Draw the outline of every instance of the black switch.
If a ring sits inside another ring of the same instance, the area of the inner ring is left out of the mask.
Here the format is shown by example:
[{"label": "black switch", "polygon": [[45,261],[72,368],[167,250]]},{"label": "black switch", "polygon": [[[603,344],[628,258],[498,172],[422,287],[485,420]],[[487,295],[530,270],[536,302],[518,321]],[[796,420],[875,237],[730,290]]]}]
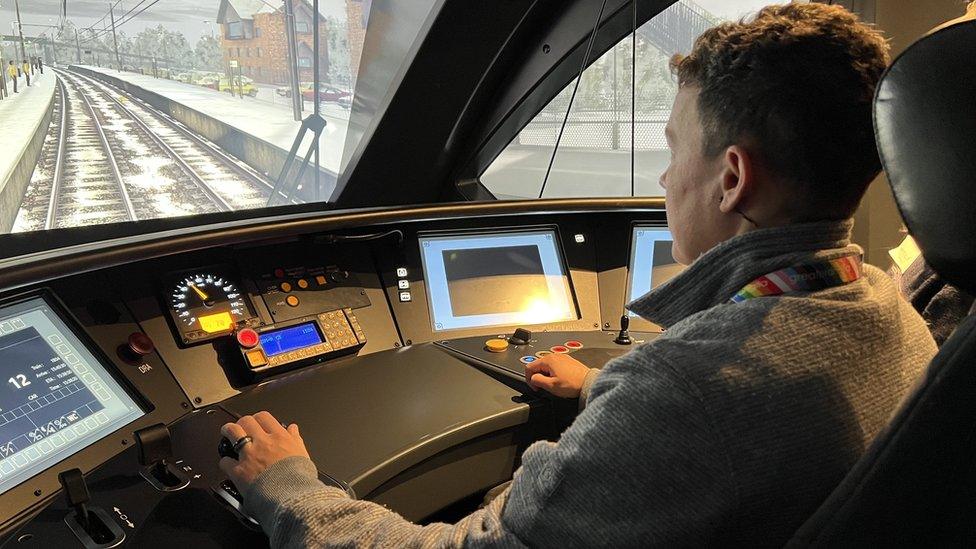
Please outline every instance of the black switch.
[{"label": "black switch", "polygon": [[163,424],[157,424],[135,432],[134,437],[136,441],[139,463],[144,467],[142,474],[153,486],[162,491],[172,491],[181,489],[189,484],[189,480],[184,472],[167,462],[173,456],[171,436],[168,428]]},{"label": "black switch", "polygon": [[89,530],[90,520],[87,504],[90,500],[90,495],[85,481],[80,469],[76,468],[59,473],[58,478],[66,497],[69,507],[75,510],[79,522],[85,530]]},{"label": "black switch", "polygon": [[147,466],[155,465],[172,457],[172,446],[170,434],[168,429],[165,425],[160,423],[134,432],[140,465]]},{"label": "black switch", "polygon": [[517,328],[509,339],[509,343],[516,345],[524,345],[528,344],[532,337],[532,333],[528,330],[523,328]]},{"label": "black switch", "polygon": [[58,477],[68,503],[72,510],[64,521],[86,548],[101,547],[114,547],[121,544],[125,538],[125,533],[103,510],[96,507],[88,507],[90,496],[86,483],[80,469],[76,468],[59,473]]},{"label": "black switch", "polygon": [[625,314],[621,317],[621,328],[614,342],[614,343],[622,345],[628,345],[632,344],[632,340],[629,333],[629,315]]}]

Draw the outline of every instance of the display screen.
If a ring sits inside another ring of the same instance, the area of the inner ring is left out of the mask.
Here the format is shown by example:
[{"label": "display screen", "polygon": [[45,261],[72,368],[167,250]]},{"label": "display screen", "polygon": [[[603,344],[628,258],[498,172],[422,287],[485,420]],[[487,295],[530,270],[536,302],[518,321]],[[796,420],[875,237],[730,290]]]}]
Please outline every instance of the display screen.
[{"label": "display screen", "polygon": [[640,297],[669,280],[684,270],[685,266],[678,263],[673,257],[672,252],[673,240],[670,231],[658,227],[636,226],[633,231],[631,246],[631,252],[627,301],[628,303]]},{"label": "display screen", "polygon": [[420,236],[421,254],[427,287],[428,302],[434,331],[505,325],[528,325],[578,319],[568,277],[565,270],[554,230],[469,235]]},{"label": "display screen", "polygon": [[260,334],[260,342],[267,356],[272,356],[297,349],[323,343],[323,338],[313,323],[307,323]]},{"label": "display screen", "polygon": [[50,305],[43,298],[36,298],[0,308],[0,458],[0,493],[4,492],[142,416],[144,412],[108,372],[105,367],[82,343]]}]

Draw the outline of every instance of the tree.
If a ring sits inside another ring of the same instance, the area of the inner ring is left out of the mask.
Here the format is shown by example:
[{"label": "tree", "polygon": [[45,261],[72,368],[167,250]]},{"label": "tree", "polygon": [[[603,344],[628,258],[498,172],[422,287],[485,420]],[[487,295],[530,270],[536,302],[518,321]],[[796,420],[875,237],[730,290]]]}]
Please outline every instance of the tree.
[{"label": "tree", "polygon": [[222,64],[222,53],[219,40],[212,36],[203,36],[198,40],[195,50],[195,64],[196,68],[207,70],[217,71],[221,70]]}]

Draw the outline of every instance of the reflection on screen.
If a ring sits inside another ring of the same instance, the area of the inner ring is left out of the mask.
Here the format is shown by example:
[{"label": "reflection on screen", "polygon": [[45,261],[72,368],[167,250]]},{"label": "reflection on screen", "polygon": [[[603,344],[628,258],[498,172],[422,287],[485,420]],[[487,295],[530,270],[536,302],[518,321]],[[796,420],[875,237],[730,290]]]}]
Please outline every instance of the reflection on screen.
[{"label": "reflection on screen", "polygon": [[441,330],[502,325],[533,324],[577,319],[569,284],[552,230],[488,235],[421,237],[422,257],[428,289],[428,301],[435,330]]},{"label": "reflection on screen", "polygon": [[636,226],[634,230],[631,244],[630,275],[630,281],[628,288],[627,303],[631,302],[663,284],[681,272],[685,267],[677,262],[672,255],[673,240],[671,234],[668,230],[659,228]]},{"label": "reflection on screen", "polygon": [[0,443],[0,494],[143,415],[142,411],[49,306],[40,297],[0,309]]}]

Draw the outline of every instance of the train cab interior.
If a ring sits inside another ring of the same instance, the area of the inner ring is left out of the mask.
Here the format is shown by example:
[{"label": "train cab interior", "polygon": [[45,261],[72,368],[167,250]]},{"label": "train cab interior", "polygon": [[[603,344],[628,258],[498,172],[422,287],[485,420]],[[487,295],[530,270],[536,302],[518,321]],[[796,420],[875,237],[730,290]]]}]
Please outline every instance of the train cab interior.
[{"label": "train cab interior", "polygon": [[[595,369],[660,338],[665,329],[629,311],[626,305],[680,274],[659,177],[670,162],[665,130],[678,87],[668,63],[712,26],[748,17],[774,0],[162,0],[148,1],[3,0],[0,4],[0,49],[5,79],[0,91],[0,510],[0,547],[267,547],[269,539],[217,462],[241,447],[221,436],[221,425],[266,409],[284,424],[297,424],[322,482],[421,524],[452,523],[480,508],[487,492],[511,480],[525,450],[536,441],[557,441],[580,412],[577,400],[556,398],[526,384],[526,367],[550,354],[566,354]],[[976,325],[969,314],[976,288],[976,169],[970,149],[976,134],[976,7],[959,0],[849,0],[837,2],[883,32],[894,58],[874,97],[874,133],[885,171],[872,183],[854,218],[853,236],[867,262],[900,277],[922,262],[934,282],[906,297],[941,334],[940,350],[863,457],[788,542],[792,546],[972,545],[976,487]]]}]

